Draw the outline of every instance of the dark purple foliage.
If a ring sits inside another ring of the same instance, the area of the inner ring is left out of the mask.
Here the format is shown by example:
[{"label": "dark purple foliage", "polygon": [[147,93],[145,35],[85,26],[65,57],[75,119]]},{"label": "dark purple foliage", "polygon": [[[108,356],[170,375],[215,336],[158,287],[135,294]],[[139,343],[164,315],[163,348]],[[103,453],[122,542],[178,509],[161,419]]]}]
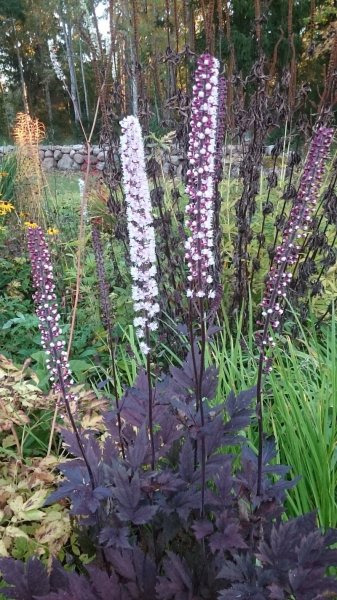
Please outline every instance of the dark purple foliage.
[{"label": "dark purple foliage", "polygon": [[193,596],[193,584],[192,575],[186,564],[186,561],[172,552],[168,552],[167,556],[164,560],[164,567],[166,575],[158,578],[158,582],[156,587],[157,597],[161,600],[169,600],[174,597],[178,600],[190,600]]},{"label": "dark purple foliage", "polygon": [[[6,598],[25,600],[201,600],[223,599],[319,600],[337,593],[337,581],[325,574],[328,566],[337,564],[337,550],[330,548],[337,543],[337,532],[321,533],[316,527],[314,514],[282,523],[283,506],[286,490],[294,484],[286,479],[288,468],[272,463],[275,457],[274,443],[266,439],[263,447],[261,493],[257,496],[258,459],[254,452],[244,445],[239,466],[234,467],[234,458],[225,447],[242,443],[241,430],[248,426],[252,413],[251,405],[255,395],[255,388],[229,396],[224,403],[213,408],[205,403],[204,426],[196,409],[195,379],[190,354],[181,368],[171,368],[171,374],[163,378],[154,390],[153,420],[156,467],[152,470],[150,440],[148,435],[147,380],[141,372],[134,386],[121,397],[120,410],[123,427],[119,433],[116,410],[104,414],[108,435],[103,441],[95,431],[81,431],[82,444],[95,476],[95,488],[91,487],[86,467],[75,434],[63,431],[65,444],[74,458],[61,466],[64,478],[58,490],[49,497],[48,502],[69,498],[72,513],[79,516],[83,542],[86,535],[97,548],[97,559],[81,574],[67,572],[55,561],[49,574],[36,558],[26,564],[10,559],[1,559],[0,567],[7,585],[2,591]],[[213,368],[205,371],[203,394],[211,401],[216,392],[217,374]],[[205,464],[206,484],[203,515],[201,511],[201,439],[205,439]],[[124,446],[125,458],[121,454],[121,435]]]},{"label": "dark purple foliage", "polygon": [[9,587],[1,588],[1,593],[6,597],[18,600],[32,600],[37,597],[41,598],[44,596],[52,597],[49,593],[59,589],[63,589],[67,587],[67,574],[57,561],[53,561],[52,568],[49,575],[45,568],[37,558],[32,558],[28,560],[26,564],[12,558],[0,559],[0,568],[4,578]]}]

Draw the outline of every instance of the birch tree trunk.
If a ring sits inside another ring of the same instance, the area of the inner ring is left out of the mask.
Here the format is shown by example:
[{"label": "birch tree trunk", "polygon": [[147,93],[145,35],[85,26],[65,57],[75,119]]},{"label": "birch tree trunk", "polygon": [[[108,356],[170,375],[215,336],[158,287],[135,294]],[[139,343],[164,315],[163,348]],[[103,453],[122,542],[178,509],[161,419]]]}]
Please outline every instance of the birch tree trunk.
[{"label": "birch tree trunk", "polygon": [[70,93],[73,105],[74,110],[75,122],[79,123],[81,119],[81,114],[77,82],[74,60],[73,52],[72,35],[72,27],[70,23],[63,10],[62,4],[60,4],[60,8],[62,25],[65,39],[66,47],[66,51],[69,70],[70,78]]},{"label": "birch tree trunk", "polygon": [[48,115],[48,119],[50,127],[54,126],[53,125],[53,119],[52,106],[50,93],[49,82],[49,78],[48,75],[45,79],[45,83],[44,85],[45,89],[45,93],[46,103]]},{"label": "birch tree trunk", "polygon": [[24,77],[24,73],[22,59],[20,51],[19,43],[17,38],[14,19],[12,19],[12,26],[15,43],[15,49],[17,57],[19,70],[22,95],[23,104],[25,114],[29,114],[28,96],[27,92],[27,88]]},{"label": "birch tree trunk", "polygon": [[[132,113],[134,116],[138,116],[138,83],[137,78],[136,59],[135,50],[131,34],[127,37],[129,37],[130,52],[131,72],[131,93]],[[127,32],[130,33],[132,32]]]},{"label": "birch tree trunk", "polygon": [[80,52],[80,62],[81,70],[82,82],[84,95],[85,107],[87,120],[89,123],[90,119],[90,114],[89,110],[88,97],[86,81],[84,69],[83,58],[82,48],[81,39],[80,41],[80,46],[79,44]]},{"label": "birch tree trunk", "polygon": [[130,75],[131,108],[132,113],[134,116],[138,116],[139,108],[138,99],[139,95],[138,58],[138,30],[137,23],[136,4],[134,0],[130,0],[122,6],[123,14],[127,25],[125,39],[126,44],[125,61],[130,63],[126,65],[127,71]]}]

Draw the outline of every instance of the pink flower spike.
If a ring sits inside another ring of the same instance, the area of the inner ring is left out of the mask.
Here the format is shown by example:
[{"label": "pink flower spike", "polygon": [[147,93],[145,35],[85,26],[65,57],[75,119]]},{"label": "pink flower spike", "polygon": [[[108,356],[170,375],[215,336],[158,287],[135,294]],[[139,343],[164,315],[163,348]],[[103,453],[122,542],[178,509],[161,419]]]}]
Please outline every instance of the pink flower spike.
[{"label": "pink flower spike", "polygon": [[214,181],[217,167],[216,161],[217,155],[217,130],[219,110],[219,61],[215,58],[208,54],[203,54],[198,60],[193,91],[191,118],[191,129],[189,137],[189,148],[188,152],[189,166],[187,173],[187,182],[186,191],[190,198],[190,202],[186,209],[186,226],[190,229],[190,234],[186,244],[186,257],[189,273],[188,279],[190,283],[188,294],[190,298],[210,297],[210,277],[214,263],[213,246]]},{"label": "pink flower spike", "polygon": [[147,331],[156,329],[156,316],[160,309],[156,299],[158,295],[158,288],[155,277],[156,271],[155,238],[153,225],[151,200],[145,165],[144,148],[140,123],[136,117],[130,116],[121,121],[122,132],[121,141],[121,155],[123,174],[123,183],[127,206],[127,215],[131,264],[131,275],[133,280],[132,295],[136,315],[135,322],[137,336],[141,343],[141,348],[144,354],[148,354],[150,348],[144,341]]}]

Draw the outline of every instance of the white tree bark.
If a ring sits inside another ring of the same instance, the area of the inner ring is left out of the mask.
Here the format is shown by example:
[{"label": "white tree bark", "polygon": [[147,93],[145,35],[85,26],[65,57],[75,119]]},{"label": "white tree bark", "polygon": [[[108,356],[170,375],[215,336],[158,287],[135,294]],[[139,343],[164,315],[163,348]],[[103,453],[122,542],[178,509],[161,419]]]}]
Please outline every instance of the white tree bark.
[{"label": "white tree bark", "polygon": [[87,88],[84,69],[82,48],[81,41],[80,39],[80,59],[81,71],[82,81],[84,96],[85,105],[87,121],[89,122],[90,118],[90,113],[89,108],[88,97]]},{"label": "white tree bark", "polygon": [[81,119],[81,113],[78,90],[74,59],[73,51],[72,36],[72,27],[69,21],[64,12],[62,4],[60,5],[61,20],[65,39],[66,47],[66,51],[69,70],[70,78],[70,93],[73,105],[75,118],[75,122],[78,123]]},{"label": "white tree bark", "polygon": [[25,113],[29,115],[29,111],[28,98],[27,89],[24,77],[23,65],[21,56],[19,43],[17,37],[15,26],[15,22],[12,18],[12,25],[15,42],[15,49],[17,57],[19,69],[21,87],[23,104]]}]

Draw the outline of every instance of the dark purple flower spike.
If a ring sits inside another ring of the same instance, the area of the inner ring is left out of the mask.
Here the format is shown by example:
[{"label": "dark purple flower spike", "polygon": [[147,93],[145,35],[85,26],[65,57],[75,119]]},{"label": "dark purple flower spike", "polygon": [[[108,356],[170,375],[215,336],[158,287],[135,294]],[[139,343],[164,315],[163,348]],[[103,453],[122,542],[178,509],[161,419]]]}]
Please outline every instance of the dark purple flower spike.
[{"label": "dark purple flower spike", "polygon": [[257,414],[259,434],[257,495],[261,495],[262,471],[263,435],[262,406],[262,379],[263,373],[272,371],[270,352],[268,352],[275,344],[272,332],[278,330],[284,310],[284,303],[292,276],[291,268],[297,263],[301,248],[301,241],[305,238],[310,227],[316,206],[326,161],[334,132],[333,128],[319,127],[315,133],[310,146],[296,197],[287,222],[284,229],[281,243],[276,249],[271,268],[268,277],[262,302],[263,331],[257,335],[260,348],[260,354],[257,385]]},{"label": "dark purple flower spike", "polygon": [[214,291],[211,286],[213,282],[213,272],[214,258],[213,254],[214,240],[213,222],[214,208],[214,184],[216,169],[219,90],[219,61],[207,53],[198,58],[193,89],[191,120],[191,130],[189,136],[189,149],[188,153],[189,167],[187,171],[187,184],[186,191],[191,201],[186,208],[187,216],[186,224],[191,232],[186,243],[186,258],[189,271],[188,278],[189,282],[188,297],[193,298],[214,297]]},{"label": "dark purple flower spike", "polygon": [[[333,128],[320,127],[315,134],[311,144],[297,194],[286,225],[284,229],[281,244],[277,247],[265,288],[265,293],[261,304],[263,321],[264,326],[261,341],[262,346],[266,349],[273,344],[273,336],[267,334],[270,326],[275,332],[279,327],[283,310],[283,306],[292,277],[292,273],[289,269],[296,264],[301,248],[301,242],[306,236],[311,224],[316,205],[326,161],[334,132]],[[264,353],[264,360],[268,361],[267,353]],[[266,369],[271,371],[271,365]]]},{"label": "dark purple flower spike", "polygon": [[28,227],[28,246],[31,263],[33,284],[35,289],[33,296],[39,321],[39,327],[41,334],[41,343],[47,355],[47,364],[53,388],[59,395],[60,399],[63,403],[77,440],[78,445],[89,474],[91,489],[95,490],[95,479],[84,449],[80,434],[71,409],[70,403],[77,399],[71,389],[73,383],[67,353],[65,349],[65,342],[62,338],[62,331],[59,325],[60,317],[56,298],[52,264],[49,249],[42,228],[38,227]]},{"label": "dark purple flower spike", "polygon": [[29,252],[31,263],[33,284],[35,289],[33,297],[36,307],[36,313],[38,317],[41,336],[41,344],[47,356],[46,362],[53,388],[61,398],[71,401],[76,400],[76,396],[72,393],[71,388],[73,382],[64,341],[59,323],[60,317],[56,298],[53,271],[49,249],[43,231],[40,227],[32,227],[27,230]]}]

